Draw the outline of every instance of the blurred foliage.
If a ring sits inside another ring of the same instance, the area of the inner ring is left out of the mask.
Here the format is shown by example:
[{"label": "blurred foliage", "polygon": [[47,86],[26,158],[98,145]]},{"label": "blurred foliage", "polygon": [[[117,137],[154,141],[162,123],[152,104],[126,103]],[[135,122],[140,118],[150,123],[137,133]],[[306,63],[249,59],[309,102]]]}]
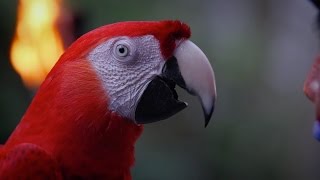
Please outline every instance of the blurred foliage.
[{"label": "blurred foliage", "polygon": [[[209,179],[229,180],[240,179],[264,180],[301,179],[316,180],[320,179],[318,168],[320,163],[319,144],[312,138],[311,131],[313,119],[313,107],[304,96],[302,90],[303,81],[317,51],[317,38],[312,26],[316,12],[308,2],[285,0],[280,2],[275,0],[256,1],[252,0],[213,0],[186,1],[178,0],[134,1],[68,0],[65,5],[84,18],[84,32],[88,31],[102,25],[124,20],[146,20],[179,19],[189,24],[193,34],[191,39],[199,45],[210,59],[216,74],[218,97],[216,108],[211,124],[204,130],[202,112],[197,98],[188,96],[184,91],[179,92],[181,98],[189,102],[190,107],[168,120],[144,126],[146,130],[136,145],[136,164],[132,171],[134,179],[144,180]],[[0,141],[4,142],[18,122],[30,101],[30,94],[23,86],[19,78],[9,64],[8,52],[11,39],[14,32],[16,1],[1,1],[0,46],[0,81],[2,85],[0,89]],[[274,60],[282,56],[289,61]]]}]

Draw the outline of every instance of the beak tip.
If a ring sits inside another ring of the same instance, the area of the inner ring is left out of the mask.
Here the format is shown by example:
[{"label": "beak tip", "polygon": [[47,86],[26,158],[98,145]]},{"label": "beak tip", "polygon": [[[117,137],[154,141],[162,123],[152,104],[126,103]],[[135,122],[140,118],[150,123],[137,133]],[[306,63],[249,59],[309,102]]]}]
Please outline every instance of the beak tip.
[{"label": "beak tip", "polygon": [[205,119],[205,126],[204,127],[206,128],[208,126],[210,119]]},{"label": "beak tip", "polygon": [[203,109],[205,118],[205,129],[207,127],[209,123],[211,118],[214,111],[214,105],[213,105],[208,113],[205,109]]}]

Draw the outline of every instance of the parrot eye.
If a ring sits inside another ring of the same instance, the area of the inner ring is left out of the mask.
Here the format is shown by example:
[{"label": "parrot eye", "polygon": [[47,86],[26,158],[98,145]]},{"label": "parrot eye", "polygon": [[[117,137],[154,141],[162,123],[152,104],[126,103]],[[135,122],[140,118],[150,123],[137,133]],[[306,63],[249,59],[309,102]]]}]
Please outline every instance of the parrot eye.
[{"label": "parrot eye", "polygon": [[123,44],[118,44],[116,47],[116,52],[115,52],[117,56],[121,57],[125,57],[129,54],[129,50],[127,46]]},{"label": "parrot eye", "polygon": [[128,38],[122,38],[118,40],[117,40],[113,46],[113,54],[116,59],[120,62],[125,63],[132,62],[136,53],[135,42]]}]

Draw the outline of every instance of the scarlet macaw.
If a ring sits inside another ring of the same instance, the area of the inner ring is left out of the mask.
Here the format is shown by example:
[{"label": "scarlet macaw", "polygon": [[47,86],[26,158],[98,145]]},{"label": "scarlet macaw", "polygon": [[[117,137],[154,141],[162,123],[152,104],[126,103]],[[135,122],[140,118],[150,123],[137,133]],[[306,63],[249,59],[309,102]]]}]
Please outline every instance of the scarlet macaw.
[{"label": "scarlet macaw", "polygon": [[131,180],[130,169],[134,162],[134,144],[144,128],[141,124],[163,120],[186,108],[187,103],[180,101],[174,88],[176,84],[185,89],[190,93],[198,96],[201,102],[205,116],[205,126],[209,121],[213,111],[216,94],[214,74],[209,62],[203,52],[189,40],[191,34],[189,26],[179,21],[159,21],[155,22],[122,22],[104,26],[96,29],[84,35],[74,42],[60,58],[39,89],[33,100],[22,119],[8,140],[0,150],[0,179],[92,179]]},{"label": "scarlet macaw", "polygon": [[[320,88],[319,90],[320,84],[320,56],[318,56],[315,60],[315,61],[304,83],[304,92],[309,99],[315,104],[316,114],[316,118],[313,129],[313,134],[315,138],[319,141],[320,141]],[[311,1],[318,10],[319,12],[320,8],[320,1],[318,0],[311,0]],[[318,11],[317,23],[318,21],[318,25],[320,28],[320,14]]]}]

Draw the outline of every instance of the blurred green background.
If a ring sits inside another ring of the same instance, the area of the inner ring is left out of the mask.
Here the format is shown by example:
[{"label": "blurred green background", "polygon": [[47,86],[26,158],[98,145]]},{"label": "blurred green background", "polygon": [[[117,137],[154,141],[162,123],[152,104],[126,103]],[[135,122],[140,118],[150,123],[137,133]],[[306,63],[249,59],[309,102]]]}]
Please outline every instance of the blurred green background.
[{"label": "blurred green background", "polygon": [[[312,128],[314,117],[314,107],[305,97],[302,90],[304,80],[319,49],[320,39],[317,34],[315,26],[316,9],[306,0],[193,0],[114,1],[92,0],[65,0],[66,6],[83,17],[83,33],[102,25],[124,20],[145,20],[178,19],[190,24],[193,34],[191,38],[208,56],[216,74],[218,97],[215,113],[209,126],[205,129],[201,107],[197,99],[181,91],[181,98],[189,103],[189,108],[166,121],[145,125],[145,131],[136,146],[136,163],[132,171],[134,179],[145,180],[268,180],[298,179],[320,180],[320,144],[312,136]],[[0,1],[0,123],[0,143],[4,143],[22,116],[31,100],[31,95],[9,63],[9,49],[14,31],[16,15],[17,0],[13,1]]]}]

